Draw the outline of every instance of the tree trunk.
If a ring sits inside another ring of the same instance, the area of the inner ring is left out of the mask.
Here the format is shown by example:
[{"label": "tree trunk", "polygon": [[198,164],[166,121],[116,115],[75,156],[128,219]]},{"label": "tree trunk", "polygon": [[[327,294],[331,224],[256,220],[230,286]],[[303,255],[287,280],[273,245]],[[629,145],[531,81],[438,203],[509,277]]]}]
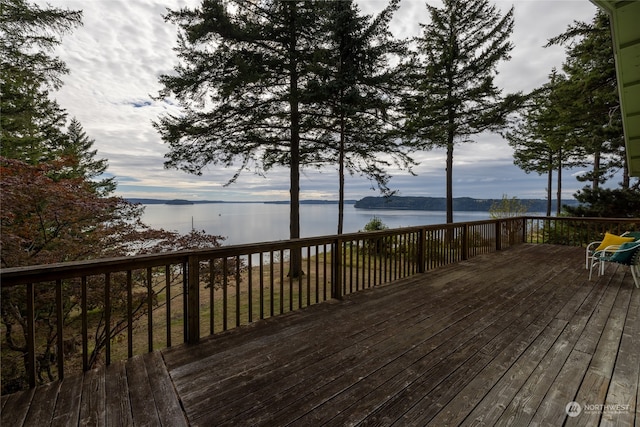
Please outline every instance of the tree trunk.
[{"label": "tree trunk", "polygon": [[449,141],[447,147],[446,174],[446,207],[447,211],[446,216],[446,223],[453,223],[453,201],[452,180],[453,172],[452,174],[453,164],[453,136],[451,133],[449,136]]},{"label": "tree trunk", "polygon": [[[290,239],[296,239],[300,237],[300,228],[299,199],[300,187],[299,183],[300,177],[300,121],[299,106],[297,58],[297,51],[296,10],[297,6],[295,2],[286,2],[289,14],[290,24],[289,64],[290,80],[290,99],[289,97],[291,123],[290,128],[290,136],[291,142],[290,153],[291,157],[290,162]],[[302,254],[301,249],[292,249],[290,255],[290,267],[289,276],[294,278],[303,275],[302,268]]]},{"label": "tree trunk", "polygon": [[592,183],[592,188],[595,192],[599,187],[599,181],[601,172],[600,170],[601,166],[600,165],[601,155],[600,151],[596,151],[594,154],[594,166],[593,171],[594,171]]},{"label": "tree trunk", "polygon": [[549,159],[548,177],[547,182],[547,197],[546,216],[551,216],[552,204],[552,187],[553,177],[552,154],[550,154]]},{"label": "tree trunk", "polygon": [[337,232],[339,235],[343,233],[344,203],[344,196],[345,178],[344,173],[345,129],[345,122],[344,115],[342,115],[340,125],[340,134],[339,157],[339,193],[338,216],[338,225]]},{"label": "tree trunk", "polygon": [[557,193],[557,216],[559,216],[561,212],[562,204],[562,171],[563,165],[562,156],[563,154],[561,149],[558,154],[559,158],[558,160]]}]

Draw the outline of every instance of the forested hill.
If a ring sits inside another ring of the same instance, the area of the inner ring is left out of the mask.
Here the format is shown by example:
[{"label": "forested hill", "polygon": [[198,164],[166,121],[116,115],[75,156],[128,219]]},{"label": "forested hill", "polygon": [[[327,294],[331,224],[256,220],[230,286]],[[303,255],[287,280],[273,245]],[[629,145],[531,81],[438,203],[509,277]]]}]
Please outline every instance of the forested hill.
[{"label": "forested hill", "polygon": [[[446,211],[446,199],[437,197],[410,197],[393,196],[389,197],[366,197],[360,200],[355,203],[355,208],[366,209],[394,209],[415,210]],[[493,203],[501,201],[497,199],[476,199],[467,197],[453,198],[453,209],[456,211],[488,211]],[[517,199],[527,206],[529,212],[546,212],[546,200],[542,199]],[[571,200],[563,201],[563,205],[577,205],[576,200],[572,199]],[[556,204],[554,200],[552,203],[552,211],[555,212],[556,208]]]}]

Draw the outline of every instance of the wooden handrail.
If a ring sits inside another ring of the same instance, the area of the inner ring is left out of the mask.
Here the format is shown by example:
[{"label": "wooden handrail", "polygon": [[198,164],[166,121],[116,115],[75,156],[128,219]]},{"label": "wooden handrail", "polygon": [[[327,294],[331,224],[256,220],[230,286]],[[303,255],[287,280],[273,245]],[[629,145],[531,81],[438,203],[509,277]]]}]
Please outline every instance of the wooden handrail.
[{"label": "wooden handrail", "polygon": [[[131,357],[136,353],[133,343],[137,318],[146,319],[146,351],[154,351],[155,339],[163,339],[161,346],[172,346],[172,321],[176,320],[183,328],[183,342],[195,343],[203,336],[260,319],[320,302],[432,269],[525,242],[583,245],[609,231],[640,230],[640,219],[567,218],[523,216],[448,224],[430,225],[230,246],[216,248],[0,269],[2,292],[24,292],[24,333],[27,341],[24,372],[30,387],[36,386],[38,373],[38,350],[36,313],[39,291],[55,291],[55,320],[64,319],[63,304],[69,297],[79,301],[73,315],[80,315],[82,343],[82,370],[91,369],[89,334],[97,335],[97,327],[89,317],[102,313],[103,331],[105,338],[102,360],[109,365],[114,354],[115,335],[127,336],[126,357]],[[55,328],[55,366],[59,380],[65,375],[65,337],[75,333],[59,320]],[[294,249],[303,253],[306,276],[299,278],[287,277],[285,270],[287,254]],[[165,321],[165,335],[154,332],[155,310],[160,304],[158,299],[164,299]],[[88,294],[102,291],[102,300],[90,306]],[[123,285],[126,290],[125,304],[113,293]],[[77,295],[63,295],[63,286],[67,286],[66,292],[77,292]],[[180,299],[183,303],[173,305],[171,301]],[[139,299],[134,302],[134,291]],[[204,328],[208,318],[209,328]]]}]

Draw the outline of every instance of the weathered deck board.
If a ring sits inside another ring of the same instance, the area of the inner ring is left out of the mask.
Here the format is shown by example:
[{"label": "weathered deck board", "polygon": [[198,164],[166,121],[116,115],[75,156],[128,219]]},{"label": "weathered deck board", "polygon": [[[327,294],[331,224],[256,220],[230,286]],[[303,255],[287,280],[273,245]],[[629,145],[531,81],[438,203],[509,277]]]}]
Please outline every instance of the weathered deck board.
[{"label": "weathered deck board", "polygon": [[[502,252],[482,256],[381,287],[348,296],[342,301],[321,304],[201,340],[198,346],[179,346],[142,356],[57,383],[2,398],[1,425],[43,425],[52,417],[54,425],[264,425],[397,426],[412,425],[635,425],[640,424],[638,405],[640,396],[640,289],[635,289],[627,268],[610,266],[606,276],[588,282],[582,249],[556,246],[524,245]],[[576,418],[566,416],[565,405],[574,400],[582,405],[584,411]],[[595,410],[593,405],[606,405],[619,410]]]}]

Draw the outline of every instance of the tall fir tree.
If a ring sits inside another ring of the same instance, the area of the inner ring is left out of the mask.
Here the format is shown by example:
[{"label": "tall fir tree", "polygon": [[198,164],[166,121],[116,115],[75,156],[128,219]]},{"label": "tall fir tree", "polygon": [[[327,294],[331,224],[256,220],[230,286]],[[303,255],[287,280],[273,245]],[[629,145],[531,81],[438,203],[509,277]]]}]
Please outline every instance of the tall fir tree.
[{"label": "tall fir tree", "polygon": [[531,93],[519,119],[505,134],[510,146],[514,149],[514,163],[527,173],[547,174],[547,216],[551,215],[553,180],[553,172],[556,171],[556,181],[557,215],[562,211],[562,174],[564,167],[583,166],[581,148],[570,135],[570,130],[564,117],[565,113],[560,102],[564,94],[563,89],[566,83],[566,77],[553,70],[549,77],[549,82]]},{"label": "tall fir tree", "polygon": [[399,73],[389,65],[390,58],[405,53],[404,43],[393,39],[388,27],[394,13],[399,8],[399,0],[392,0],[386,8],[375,17],[361,15],[355,1],[326,2],[327,11],[324,15],[324,50],[317,64],[318,71],[311,83],[313,100],[318,106],[318,123],[324,123],[325,133],[322,142],[328,163],[337,164],[339,187],[338,235],[343,232],[345,173],[364,175],[374,182],[384,194],[390,194],[388,183],[390,177],[386,170],[392,163],[408,168],[413,162],[395,137],[399,119],[395,111],[401,84]]},{"label": "tall fir tree", "polygon": [[446,179],[447,223],[453,222],[453,154],[455,144],[471,142],[473,136],[485,131],[498,130],[504,126],[508,114],[517,106],[521,99],[519,95],[511,95],[504,97],[494,83],[498,62],[508,60],[512,45],[508,40],[513,30],[513,8],[503,15],[486,0],[444,0],[442,8],[426,4],[431,20],[430,24],[422,24],[423,34],[417,38],[417,55],[411,66],[411,88],[405,97],[404,108],[407,119],[406,126],[413,145],[419,149],[446,148]]},{"label": "tall fir tree", "polygon": [[562,67],[567,79],[563,87],[563,96],[558,107],[563,110],[563,119],[570,128],[570,134],[584,150],[585,158],[592,159],[591,171],[579,177],[579,180],[591,183],[591,189],[596,190],[619,170],[623,170],[623,188],[629,188],[629,178],[626,163],[621,115],[620,110],[614,57],[608,15],[599,11],[590,23],[576,22],[560,35],[551,39],[548,45],[565,45],[567,57]]},{"label": "tall fir tree", "polygon": [[101,196],[107,196],[113,193],[116,188],[115,177],[108,177],[99,179],[106,171],[108,167],[108,161],[105,159],[97,159],[97,150],[93,148],[95,141],[87,136],[80,122],[74,117],[71,121],[67,130],[66,139],[62,144],[59,150],[59,156],[71,159],[71,166],[65,169],[65,175],[70,178],[81,178],[87,181],[97,194]]},{"label": "tall fir tree", "polygon": [[[292,239],[300,237],[299,203],[301,166],[319,162],[323,154],[314,149],[319,136],[308,94],[308,84],[315,56],[318,52],[321,3],[305,1],[276,1],[254,2],[246,0],[204,0],[199,8],[172,11],[165,18],[179,26],[179,41],[176,49],[181,62],[172,75],[163,75],[160,80],[164,88],[160,93],[159,98],[176,96],[182,108],[182,113],[162,116],[154,125],[169,148],[165,165],[199,175],[205,166],[211,164],[236,167],[236,171],[227,184],[234,182],[243,171],[250,170],[263,174],[278,164],[290,168],[290,235]],[[290,275],[301,275],[301,255],[292,253]]]},{"label": "tall fir tree", "polygon": [[62,83],[61,77],[68,72],[66,65],[58,58],[52,55],[53,49],[61,43],[61,37],[81,24],[81,12],[49,7],[45,8],[20,0],[0,0],[0,90],[2,94],[0,98],[2,143],[1,153],[4,157],[20,159],[34,164],[51,159],[51,153],[65,137],[64,132],[66,113],[50,96],[50,91],[59,88]]}]

